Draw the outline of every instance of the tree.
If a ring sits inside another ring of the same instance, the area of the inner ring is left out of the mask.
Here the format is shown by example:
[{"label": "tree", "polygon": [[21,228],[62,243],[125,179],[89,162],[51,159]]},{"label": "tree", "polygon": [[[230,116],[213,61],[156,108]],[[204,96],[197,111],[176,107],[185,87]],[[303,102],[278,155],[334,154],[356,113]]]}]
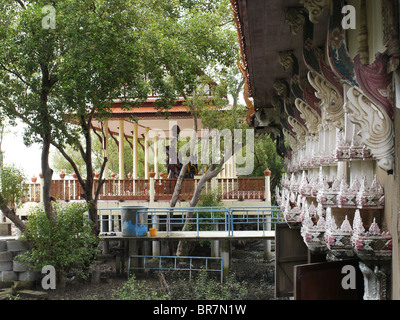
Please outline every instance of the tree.
[{"label": "tree", "polygon": [[[24,138],[26,144],[42,143],[41,167],[44,179],[43,192],[44,210],[50,220],[55,220],[50,194],[53,171],[50,166],[49,154],[51,145],[58,149],[72,166],[84,191],[84,196],[89,206],[89,215],[98,233],[97,210],[97,199],[104,180],[100,180],[97,189],[93,190],[93,169],[91,123],[94,118],[100,121],[105,120],[111,115],[110,108],[114,99],[124,99],[126,109],[140,105],[152,90],[159,92],[158,108],[169,109],[178,96],[188,97],[197,87],[199,76],[215,64],[230,65],[237,55],[236,40],[236,32],[221,20],[230,10],[229,0],[213,1],[172,1],[166,2],[147,0],[105,0],[59,0],[49,9],[45,1],[26,2],[7,0],[0,5],[4,14],[0,17],[0,44],[3,49],[0,53],[0,106],[13,120],[20,119],[28,125]],[[85,163],[86,179],[82,175],[77,165],[65,148],[69,145],[80,154]],[[100,177],[108,159],[103,156]]]},{"label": "tree", "polygon": [[[44,210],[51,221],[56,219],[51,203],[50,190],[53,171],[50,166],[49,155],[51,144],[67,159],[73,168],[84,191],[84,196],[89,206],[89,215],[98,231],[96,202],[103,180],[99,184],[97,189],[93,190],[93,177],[91,123],[95,116],[100,122],[110,115],[109,107],[115,98],[134,99],[139,102],[147,97],[150,87],[144,76],[160,75],[159,66],[143,65],[149,52],[142,41],[146,38],[147,26],[146,5],[153,1],[98,1],[94,0],[76,1],[58,1],[50,8],[54,16],[46,15],[48,7],[45,1],[26,2],[9,0],[0,4],[3,13],[0,19],[0,44],[3,49],[0,53],[0,107],[14,121],[19,118],[28,125],[24,137],[25,144],[42,143],[41,167],[44,179],[43,194]],[[74,160],[69,155],[65,146],[70,146],[80,154],[85,164],[86,178],[85,180]],[[47,18],[56,22],[53,29],[47,22]],[[104,156],[101,168],[103,172],[107,160]]]}]

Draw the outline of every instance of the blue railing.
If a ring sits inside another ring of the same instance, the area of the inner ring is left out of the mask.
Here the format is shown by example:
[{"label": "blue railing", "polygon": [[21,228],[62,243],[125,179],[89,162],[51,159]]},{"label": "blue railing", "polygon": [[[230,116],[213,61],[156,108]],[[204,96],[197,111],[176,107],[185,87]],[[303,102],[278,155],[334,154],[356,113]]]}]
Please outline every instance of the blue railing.
[{"label": "blue railing", "polygon": [[[230,207],[229,209],[225,207],[179,207],[167,208],[147,208],[146,210],[138,211],[136,215],[143,214],[147,214],[147,227],[149,228],[153,225],[157,225],[159,230],[161,226],[167,233],[167,237],[175,229],[182,230],[183,225],[188,225],[191,231],[195,230],[198,237],[201,230],[211,230],[226,231],[229,236],[234,236],[234,230],[240,228],[249,230],[265,231],[269,231],[274,224],[280,222],[284,221],[279,207]],[[121,208],[111,208],[109,209],[99,209],[99,217],[101,232],[109,232],[115,230],[115,224],[117,224],[117,229],[121,230]],[[188,218],[188,213],[192,213],[192,217]]]},{"label": "blue railing", "polygon": [[[193,270],[194,271],[220,272],[221,284],[223,281],[223,259],[220,257],[210,257],[188,256],[162,256],[140,255],[130,255],[128,263],[128,278],[129,278],[131,270],[145,270],[174,271],[189,271],[190,278]],[[132,259],[138,259],[142,260],[142,263],[132,266]],[[213,267],[211,262],[215,262],[219,263],[219,268]],[[205,262],[202,264],[194,265],[194,261]],[[186,260],[188,264],[181,264],[176,261],[182,262]],[[147,259],[154,261],[147,264]],[[168,263],[163,265],[163,262]]]}]

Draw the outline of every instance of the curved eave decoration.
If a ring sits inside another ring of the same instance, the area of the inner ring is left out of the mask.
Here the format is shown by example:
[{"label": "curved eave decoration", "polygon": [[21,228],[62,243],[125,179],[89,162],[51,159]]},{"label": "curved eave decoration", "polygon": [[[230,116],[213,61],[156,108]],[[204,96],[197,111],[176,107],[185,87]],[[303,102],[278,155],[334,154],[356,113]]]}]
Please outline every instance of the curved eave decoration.
[{"label": "curved eave decoration", "polygon": [[242,61],[238,62],[238,66],[245,80],[244,97],[248,111],[246,116],[246,120],[249,125],[252,126],[255,115],[255,109],[254,105],[250,99],[253,94],[250,82],[250,75],[248,69],[248,61],[245,48],[246,47],[245,42],[245,38],[243,30],[243,25],[240,19],[238,0],[230,0],[236,26],[238,35],[238,40],[240,48],[241,55]]},{"label": "curved eave decoration", "polygon": [[392,73],[388,73],[387,70],[390,57],[385,54],[378,53],[376,56],[375,62],[371,65],[363,65],[361,62],[360,55],[357,55],[354,60],[356,76],[359,84],[364,93],[376,104],[382,107],[392,120],[394,113],[392,104],[389,99],[392,88]]},{"label": "curved eave decoration", "polygon": [[344,101],[340,91],[333,85],[323,76],[317,73],[309,71],[308,78],[311,85],[317,90],[316,95],[321,101],[320,106],[325,109],[328,117],[339,130],[343,130],[344,126],[344,112],[343,107]]},{"label": "curved eave decoration", "polygon": [[359,89],[353,87],[348,90],[347,95],[348,100],[345,105],[346,112],[349,117],[351,122],[358,125],[360,130],[359,134],[361,137],[364,144],[368,148],[380,167],[387,172],[391,172],[394,167],[394,129],[393,122],[388,114],[381,106],[376,104],[370,99]]}]

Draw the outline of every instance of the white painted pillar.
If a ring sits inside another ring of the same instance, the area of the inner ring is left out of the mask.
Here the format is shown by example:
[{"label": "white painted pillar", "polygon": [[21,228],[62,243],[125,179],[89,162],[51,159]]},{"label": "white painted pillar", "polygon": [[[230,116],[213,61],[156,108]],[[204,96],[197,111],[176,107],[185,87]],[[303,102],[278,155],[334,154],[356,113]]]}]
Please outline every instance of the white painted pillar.
[{"label": "white painted pillar", "polygon": [[[109,131],[109,127],[108,120],[105,120],[104,122],[103,131],[104,129],[103,144],[103,153],[105,158],[109,159],[108,142],[109,134],[108,129]],[[108,179],[109,177],[109,162],[108,160],[105,166],[103,175],[104,179]]]},{"label": "white painted pillar", "polygon": [[138,179],[138,125],[139,124],[135,123],[133,125],[133,179]]},{"label": "white painted pillar", "polygon": [[[152,255],[155,256],[159,256],[161,251],[160,241],[152,241]],[[159,228],[159,217],[155,214],[154,213],[152,224],[152,228],[160,229]]]},{"label": "white painted pillar", "polygon": [[119,178],[120,180],[124,179],[125,175],[124,168],[124,137],[125,139],[124,132],[124,120],[119,120]]},{"label": "white painted pillar", "polygon": [[159,177],[159,170],[158,166],[159,158],[158,159],[159,153],[159,143],[158,134],[156,131],[154,139],[154,172],[156,173],[155,175],[155,179],[158,179]]},{"label": "white painted pillar", "polygon": [[145,169],[145,179],[149,179],[149,129],[147,126],[145,129],[145,140],[144,144],[145,150],[145,161],[144,165]]},{"label": "white painted pillar", "polygon": [[271,198],[270,181],[270,177],[271,176],[267,175],[265,177],[265,201],[267,206],[271,206]]},{"label": "white painted pillar", "polygon": [[155,179],[150,177],[149,182],[149,189],[150,203],[154,203],[155,189]]},{"label": "white painted pillar", "polygon": [[230,267],[230,241],[228,240],[221,240],[221,244],[220,248],[221,252],[221,257],[223,260],[223,276],[225,279],[229,275]]}]

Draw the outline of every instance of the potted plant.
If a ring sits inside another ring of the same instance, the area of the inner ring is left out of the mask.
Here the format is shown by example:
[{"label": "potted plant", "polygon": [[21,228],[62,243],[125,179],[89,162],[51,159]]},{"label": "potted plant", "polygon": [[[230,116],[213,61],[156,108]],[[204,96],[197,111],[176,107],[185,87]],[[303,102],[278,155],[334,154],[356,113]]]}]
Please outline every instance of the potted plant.
[{"label": "potted plant", "polygon": [[31,177],[31,181],[34,183],[36,183],[37,179],[38,178],[34,175]]},{"label": "potted plant", "polygon": [[149,177],[152,178],[154,178],[156,174],[154,171],[150,171],[149,173]]},{"label": "potted plant", "polygon": [[65,177],[65,173],[62,171],[61,170],[60,177],[62,179],[66,178]]}]

